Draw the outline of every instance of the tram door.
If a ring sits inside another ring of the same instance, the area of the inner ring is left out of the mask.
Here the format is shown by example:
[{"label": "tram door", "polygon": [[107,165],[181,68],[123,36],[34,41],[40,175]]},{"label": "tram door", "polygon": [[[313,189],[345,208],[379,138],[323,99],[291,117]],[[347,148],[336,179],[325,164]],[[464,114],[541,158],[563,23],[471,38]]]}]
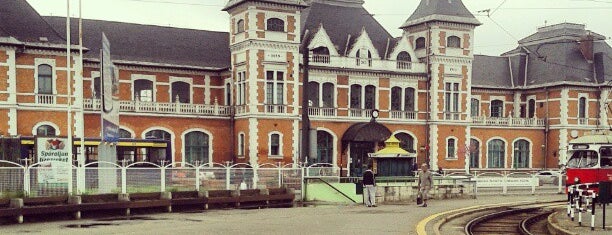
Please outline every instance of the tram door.
[{"label": "tram door", "polygon": [[368,153],[374,153],[374,143],[366,142],[351,142],[350,145],[350,177],[361,177],[366,170],[370,162],[368,157]]}]

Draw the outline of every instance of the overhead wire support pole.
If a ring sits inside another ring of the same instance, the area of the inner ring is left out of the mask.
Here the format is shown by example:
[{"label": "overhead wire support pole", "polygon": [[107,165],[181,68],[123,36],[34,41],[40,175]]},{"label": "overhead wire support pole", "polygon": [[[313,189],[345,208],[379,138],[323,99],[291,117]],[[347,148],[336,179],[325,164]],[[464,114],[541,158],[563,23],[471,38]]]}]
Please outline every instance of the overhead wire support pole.
[{"label": "overhead wire support pole", "polygon": [[[84,142],[85,142],[85,132],[84,109],[84,101],[83,93],[81,93],[80,98],[81,98],[80,103],[81,104],[79,117],[81,121],[80,131],[79,135],[81,139],[80,144],[80,153],[78,157],[77,165],[79,170],[77,177],[77,191],[80,195],[85,189],[85,173],[83,167],[86,162],[86,154]],[[79,65],[80,71],[79,80],[83,81],[84,68],[83,67],[83,36],[82,13],[82,0],[79,0],[79,22],[78,20],[79,28]]]},{"label": "overhead wire support pole", "polygon": [[71,75],[72,71],[71,66],[71,43],[70,8],[70,0],[67,0],[66,28],[66,76],[67,84],[66,89],[67,97],[66,101],[67,105],[67,137],[69,145],[68,154],[69,152],[68,158],[69,156],[68,163],[69,167],[68,192],[69,196],[73,194],[72,166],[73,156],[73,148],[72,117],[72,108],[71,110],[72,102],[72,94],[71,81],[72,77]]}]

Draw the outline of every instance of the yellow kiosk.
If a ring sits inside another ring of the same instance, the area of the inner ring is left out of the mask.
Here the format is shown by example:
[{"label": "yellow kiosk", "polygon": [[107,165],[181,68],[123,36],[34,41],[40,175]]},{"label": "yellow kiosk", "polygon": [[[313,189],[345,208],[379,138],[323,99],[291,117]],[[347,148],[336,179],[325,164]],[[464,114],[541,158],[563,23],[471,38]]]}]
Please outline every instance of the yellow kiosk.
[{"label": "yellow kiosk", "polygon": [[370,156],[373,166],[373,168],[377,176],[412,176],[412,167],[416,160],[416,153],[411,153],[405,150],[400,147],[400,141],[392,135],[390,138],[385,141],[386,147],[380,150],[375,153],[371,153]]}]

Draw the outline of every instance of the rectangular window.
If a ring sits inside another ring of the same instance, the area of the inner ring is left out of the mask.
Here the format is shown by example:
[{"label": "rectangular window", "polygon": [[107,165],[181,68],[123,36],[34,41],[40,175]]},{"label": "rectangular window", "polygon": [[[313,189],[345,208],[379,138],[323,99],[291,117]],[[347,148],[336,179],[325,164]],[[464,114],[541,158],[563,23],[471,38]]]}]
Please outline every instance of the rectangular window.
[{"label": "rectangular window", "polygon": [[270,155],[273,156],[279,156],[280,154],[280,135],[278,134],[272,134],[270,138]]},{"label": "rectangular window", "polygon": [[455,139],[448,139],[447,142],[447,158],[452,159],[452,158],[456,158],[455,149]]},{"label": "rectangular window", "polygon": [[238,156],[243,157],[244,157],[245,153],[244,148],[245,150],[245,134],[241,133],[238,137],[239,137],[238,142]]},{"label": "rectangular window", "polygon": [[239,105],[244,105],[246,102],[246,72],[244,71],[240,72],[238,72],[237,75],[237,100],[236,104]]},{"label": "rectangular window", "polygon": [[284,104],[284,72],[278,71],[266,71],[266,105],[280,105]]},{"label": "rectangular window", "polygon": [[446,115],[446,119],[452,119],[454,120],[459,119],[458,113],[459,111],[459,98],[460,100],[459,91],[459,83],[452,82],[449,82],[445,83],[445,104],[444,111]]}]

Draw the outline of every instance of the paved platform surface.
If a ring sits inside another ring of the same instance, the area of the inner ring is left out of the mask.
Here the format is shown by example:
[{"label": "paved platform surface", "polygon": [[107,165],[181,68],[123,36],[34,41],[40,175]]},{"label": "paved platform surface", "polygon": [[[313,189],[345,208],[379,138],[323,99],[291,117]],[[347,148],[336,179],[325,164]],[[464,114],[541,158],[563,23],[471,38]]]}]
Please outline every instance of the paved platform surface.
[{"label": "paved platform surface", "polygon": [[243,210],[213,210],[201,212],[182,212],[139,215],[131,220],[119,219],[86,219],[75,221],[42,222],[6,225],[0,226],[0,234],[89,234],[180,234],[184,233],[211,234],[416,234],[415,228],[418,222],[434,214],[450,210],[475,206],[513,202],[532,202],[546,200],[562,200],[566,198],[563,194],[554,194],[550,195],[518,195],[481,196],[476,199],[465,199],[431,200],[428,208],[418,207],[413,203],[409,204],[381,205],[375,208],[369,208],[358,205],[345,206],[329,205],[295,208]]},{"label": "paved platform surface", "polygon": [[555,224],[568,231],[573,232],[578,234],[601,235],[608,235],[612,234],[612,205],[606,206],[606,230],[603,230],[603,222],[602,218],[603,212],[603,208],[597,205],[595,211],[595,230],[593,231],[590,230],[591,220],[591,212],[582,213],[582,226],[579,226],[578,219],[578,214],[575,215],[575,220],[571,222],[571,218],[567,216],[566,209],[555,215]]}]

